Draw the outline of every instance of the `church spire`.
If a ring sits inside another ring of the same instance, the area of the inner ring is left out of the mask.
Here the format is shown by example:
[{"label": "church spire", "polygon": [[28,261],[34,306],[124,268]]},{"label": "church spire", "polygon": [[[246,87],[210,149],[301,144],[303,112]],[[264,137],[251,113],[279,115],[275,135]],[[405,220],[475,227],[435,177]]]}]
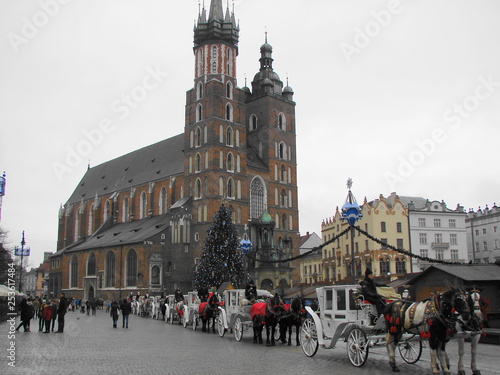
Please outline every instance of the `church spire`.
[{"label": "church spire", "polygon": [[215,21],[213,20],[223,22],[224,20],[224,15],[222,3],[222,0],[212,0],[211,3],[208,22]]}]

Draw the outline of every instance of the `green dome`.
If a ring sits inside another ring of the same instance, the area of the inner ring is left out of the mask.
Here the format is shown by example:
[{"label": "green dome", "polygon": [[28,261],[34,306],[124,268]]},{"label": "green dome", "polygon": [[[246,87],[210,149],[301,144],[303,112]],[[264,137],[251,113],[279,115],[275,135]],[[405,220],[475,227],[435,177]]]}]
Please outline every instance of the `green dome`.
[{"label": "green dome", "polygon": [[261,217],[261,221],[264,223],[270,223],[272,221],[272,217],[270,215],[266,210],[262,215]]}]

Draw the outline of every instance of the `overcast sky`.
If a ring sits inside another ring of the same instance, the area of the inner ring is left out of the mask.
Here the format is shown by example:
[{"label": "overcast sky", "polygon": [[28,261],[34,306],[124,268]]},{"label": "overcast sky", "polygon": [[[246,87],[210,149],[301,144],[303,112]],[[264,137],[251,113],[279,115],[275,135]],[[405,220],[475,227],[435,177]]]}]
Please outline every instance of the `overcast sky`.
[{"label": "overcast sky", "polygon": [[[237,69],[238,85],[243,88],[246,74],[248,85],[259,68],[260,49],[267,28],[269,43],[274,47],[274,70],[295,90],[300,224],[300,232],[321,232],[321,222],[332,215],[346,200],[346,178],[354,179],[353,192],[359,203],[395,192],[405,196],[417,196],[446,202],[453,210],[459,203],[467,209],[499,203],[500,186],[498,141],[500,133],[500,2],[496,0],[357,0],[235,0],[235,13],[241,27]],[[32,252],[31,264],[36,267],[42,260],[43,252],[56,250],[59,206],[65,203],[86,171],[89,158],[93,166],[183,132],[185,92],[193,86],[193,25],[198,13],[198,0],[1,0],[0,5],[0,172],[7,171],[6,195],[3,199],[1,227],[9,232],[8,247],[18,246],[23,229]],[[126,95],[136,99],[127,102]]]}]

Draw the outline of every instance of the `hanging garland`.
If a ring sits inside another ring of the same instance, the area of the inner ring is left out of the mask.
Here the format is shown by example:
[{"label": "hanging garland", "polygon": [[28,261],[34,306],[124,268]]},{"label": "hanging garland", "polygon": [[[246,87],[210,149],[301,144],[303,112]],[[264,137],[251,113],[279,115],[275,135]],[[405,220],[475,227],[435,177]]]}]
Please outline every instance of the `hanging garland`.
[{"label": "hanging garland", "polygon": [[[399,249],[391,245],[385,243],[379,239],[374,237],[362,229],[358,226],[353,226],[357,231],[365,236],[371,240],[394,251],[412,258],[418,259],[426,262],[433,263],[445,264],[449,265],[458,264],[466,264],[459,262],[451,262],[443,260],[428,258],[430,257],[423,257],[405,250]],[[248,253],[246,255],[247,257],[262,263],[284,263],[303,258],[317,252],[317,251],[321,250],[324,246],[328,245],[344,235],[351,229],[348,226],[346,229],[330,240],[318,246],[313,248],[309,251],[300,255],[291,258],[279,260],[260,260],[253,256]]]},{"label": "hanging garland", "polygon": [[323,248],[324,246],[328,245],[344,235],[350,230],[350,228],[346,228],[346,229],[330,240],[318,246],[312,248],[311,250],[297,256],[290,258],[282,260],[264,260],[258,259],[254,256],[253,256],[248,253],[245,255],[249,258],[258,261],[262,263],[284,263],[303,258],[317,252]]},{"label": "hanging garland", "polygon": [[455,262],[451,262],[443,260],[428,258],[430,257],[423,257],[412,253],[405,250],[399,249],[391,245],[387,244],[376,238],[370,235],[370,234],[363,230],[358,226],[353,226],[357,231],[365,236],[371,240],[394,251],[407,256],[428,262],[433,263],[437,263],[450,265],[455,264],[464,264],[466,263]]}]

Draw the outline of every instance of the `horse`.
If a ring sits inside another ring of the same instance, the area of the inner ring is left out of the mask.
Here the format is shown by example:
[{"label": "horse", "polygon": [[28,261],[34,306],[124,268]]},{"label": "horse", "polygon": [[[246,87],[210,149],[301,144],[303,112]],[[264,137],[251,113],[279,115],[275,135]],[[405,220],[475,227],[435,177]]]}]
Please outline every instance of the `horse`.
[{"label": "horse", "polygon": [[258,343],[262,344],[262,332],[264,324],[266,328],[266,346],[275,346],[275,339],[274,337],[277,324],[284,310],[284,305],[279,295],[275,293],[275,296],[268,298],[266,302],[259,302],[252,305],[250,309],[250,317],[252,321],[254,336],[254,343]]},{"label": "horse", "polygon": [[471,367],[473,375],[481,375],[480,371],[477,367],[476,360],[478,343],[482,333],[485,317],[483,314],[481,303],[482,299],[478,290],[473,289],[467,292],[467,301],[470,310],[469,319],[465,321],[460,322],[460,324],[462,331],[460,335],[458,335],[458,350],[459,354],[458,369],[458,375],[465,375],[465,370],[463,365],[464,345],[465,337],[471,340]]},{"label": "horse", "polygon": [[[284,305],[285,307],[284,315],[281,318],[279,322],[280,330],[280,339],[283,344],[287,343],[290,347],[292,342],[291,338],[292,334],[292,328],[295,327],[296,331],[296,345],[300,346],[299,334],[302,323],[305,318],[306,314],[304,307],[300,298],[295,298],[290,305]],[[286,335],[288,330],[288,341]]]},{"label": "horse", "polygon": [[398,300],[387,305],[384,312],[387,333],[386,338],[386,345],[389,357],[389,364],[394,372],[400,371],[395,362],[395,347],[402,337],[403,333],[419,334],[421,338],[428,339],[431,352],[431,367],[434,374],[439,374],[437,360],[439,359],[444,375],[450,375],[449,365],[445,349],[446,344],[453,332],[459,319],[467,320],[470,313],[466,292],[460,289],[451,289],[423,301],[414,303],[403,300]]},{"label": "horse", "polygon": [[202,323],[202,332],[206,332],[210,333],[210,320],[212,320],[212,332],[214,333],[216,332],[215,328],[216,326],[215,322],[218,314],[219,301],[218,297],[216,293],[211,293],[207,301],[199,304],[198,310]]},{"label": "horse", "polygon": [[184,314],[184,301],[180,301],[175,304],[175,308],[179,317],[179,324],[182,324],[182,318]]}]

